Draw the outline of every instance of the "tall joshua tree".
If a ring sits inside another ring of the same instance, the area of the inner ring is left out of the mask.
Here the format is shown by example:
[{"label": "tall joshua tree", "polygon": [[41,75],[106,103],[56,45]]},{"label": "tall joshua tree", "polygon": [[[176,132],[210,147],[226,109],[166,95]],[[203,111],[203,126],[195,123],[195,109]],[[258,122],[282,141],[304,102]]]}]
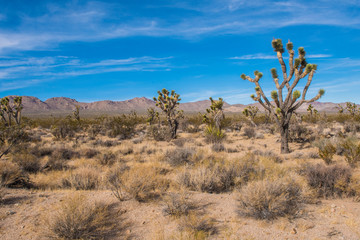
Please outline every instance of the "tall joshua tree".
[{"label": "tall joshua tree", "polygon": [[165,113],[166,117],[170,130],[170,134],[172,139],[176,138],[176,134],[179,124],[179,119],[183,117],[183,111],[176,110],[179,104],[180,99],[180,95],[175,93],[173,89],[170,94],[170,92],[164,88],[162,91],[158,91],[158,98],[155,97],[153,98],[156,103],[157,108],[158,107]]},{"label": "tall joshua tree", "polygon": [[[298,58],[294,59],[295,53],[293,49],[293,43],[289,41],[286,46],[289,56],[289,73],[287,70],[287,66],[283,59],[283,54],[285,51],[281,39],[274,39],[272,42],[272,46],[277,55],[280,64],[283,77],[282,81],[280,81],[276,68],[271,68],[271,73],[277,90],[271,91],[271,97],[274,102],[269,101],[261,87],[259,81],[263,75],[260,71],[254,71],[255,77],[253,78],[244,74],[240,75],[243,80],[247,80],[254,83],[256,87],[255,88],[256,95],[252,93],[251,97],[254,101],[258,101],[276,120],[277,125],[279,126],[281,138],[281,153],[289,153],[288,139],[289,137],[289,127],[291,116],[302,104],[314,102],[320,98],[326,92],[321,88],[316,96],[309,100],[304,99],[317,69],[317,64],[308,64],[305,58],[306,53],[303,47],[298,48]],[[302,97],[300,91],[295,89],[300,80],[306,78],[307,76],[306,84],[302,92]],[[284,88],[286,88],[284,94],[283,92]]]}]

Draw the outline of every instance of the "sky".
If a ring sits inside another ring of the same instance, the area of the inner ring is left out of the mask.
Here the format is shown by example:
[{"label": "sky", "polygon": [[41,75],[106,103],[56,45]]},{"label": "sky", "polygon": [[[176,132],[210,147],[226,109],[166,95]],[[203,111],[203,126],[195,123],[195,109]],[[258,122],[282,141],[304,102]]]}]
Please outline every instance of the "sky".
[{"label": "sky", "polygon": [[[105,100],[124,100],[136,97],[143,97],[153,98],[161,88],[173,89],[180,94],[183,102],[195,101],[221,97],[230,104],[240,103],[245,104],[254,102],[249,96],[254,92],[254,84],[239,78],[242,73],[252,76],[255,69],[265,74],[259,82],[268,95],[275,87],[269,70],[274,67],[280,71],[280,65],[271,46],[272,39],[281,38],[285,44],[289,39],[293,42],[294,48],[305,47],[308,62],[318,64],[318,68],[307,95],[307,99],[313,98],[321,87],[327,91],[320,101],[325,102],[342,102],[349,101],[359,103],[360,79],[360,0],[269,1],[265,0],[206,0],[202,1],[144,0],[91,1],[73,0],[0,0],[0,97],[11,95],[35,96],[43,100],[53,97],[67,97],[86,102]],[[306,78],[298,84],[297,89],[302,90]]]}]

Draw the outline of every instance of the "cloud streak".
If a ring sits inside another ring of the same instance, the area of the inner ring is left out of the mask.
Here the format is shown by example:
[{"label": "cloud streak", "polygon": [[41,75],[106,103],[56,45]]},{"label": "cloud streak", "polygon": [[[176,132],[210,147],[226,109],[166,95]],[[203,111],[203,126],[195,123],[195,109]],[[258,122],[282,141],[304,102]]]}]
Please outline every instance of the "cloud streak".
[{"label": "cloud streak", "polygon": [[[128,9],[122,4],[112,4],[97,2],[89,2],[82,4],[76,1],[61,6],[53,4],[46,7],[46,11],[38,16],[29,16],[24,13],[20,15],[19,24],[9,29],[1,29],[0,40],[0,51],[44,49],[55,48],[59,43],[77,41],[98,41],[135,36],[168,37],[179,37],[187,39],[226,34],[246,34],[261,31],[270,31],[289,26],[308,25],[321,25],[336,26],[360,29],[360,15],[355,10],[350,14],[345,10],[351,8],[359,10],[359,5],[351,1],[315,1],[309,4],[303,1],[281,1],[277,2],[264,0],[245,1],[241,0],[212,0],[196,4],[192,1],[184,1],[170,5],[162,5],[152,6],[148,4],[139,5],[138,10],[143,16],[136,18],[131,17],[131,13],[127,14]],[[153,13],[152,9],[167,9],[181,11],[177,14],[160,16]],[[4,14],[0,19],[7,19]]]}]

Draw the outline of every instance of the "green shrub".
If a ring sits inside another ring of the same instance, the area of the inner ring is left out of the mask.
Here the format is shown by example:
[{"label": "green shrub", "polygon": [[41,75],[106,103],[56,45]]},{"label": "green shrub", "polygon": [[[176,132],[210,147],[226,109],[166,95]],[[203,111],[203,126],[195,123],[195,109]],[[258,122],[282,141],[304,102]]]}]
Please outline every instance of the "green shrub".
[{"label": "green shrub", "polygon": [[226,137],[225,133],[221,130],[217,128],[210,125],[205,128],[205,141],[208,143],[218,143],[222,142],[225,138]]},{"label": "green shrub", "polygon": [[321,159],[322,158],[327,165],[331,164],[332,162],[333,156],[334,156],[336,152],[336,148],[330,140],[326,139],[322,139],[318,141],[313,144],[318,148],[318,152]]}]

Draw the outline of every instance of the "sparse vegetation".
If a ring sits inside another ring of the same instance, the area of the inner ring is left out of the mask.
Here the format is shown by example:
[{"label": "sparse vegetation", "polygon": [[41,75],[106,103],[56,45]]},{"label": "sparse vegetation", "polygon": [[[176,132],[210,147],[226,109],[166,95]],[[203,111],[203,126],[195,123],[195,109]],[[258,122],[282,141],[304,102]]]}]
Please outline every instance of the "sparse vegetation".
[{"label": "sparse vegetation", "polygon": [[302,202],[301,187],[296,182],[292,181],[287,182],[282,179],[272,181],[268,179],[250,183],[241,190],[238,198],[239,206],[238,210],[240,215],[261,219],[271,220],[286,215],[294,215],[300,208]]}]

